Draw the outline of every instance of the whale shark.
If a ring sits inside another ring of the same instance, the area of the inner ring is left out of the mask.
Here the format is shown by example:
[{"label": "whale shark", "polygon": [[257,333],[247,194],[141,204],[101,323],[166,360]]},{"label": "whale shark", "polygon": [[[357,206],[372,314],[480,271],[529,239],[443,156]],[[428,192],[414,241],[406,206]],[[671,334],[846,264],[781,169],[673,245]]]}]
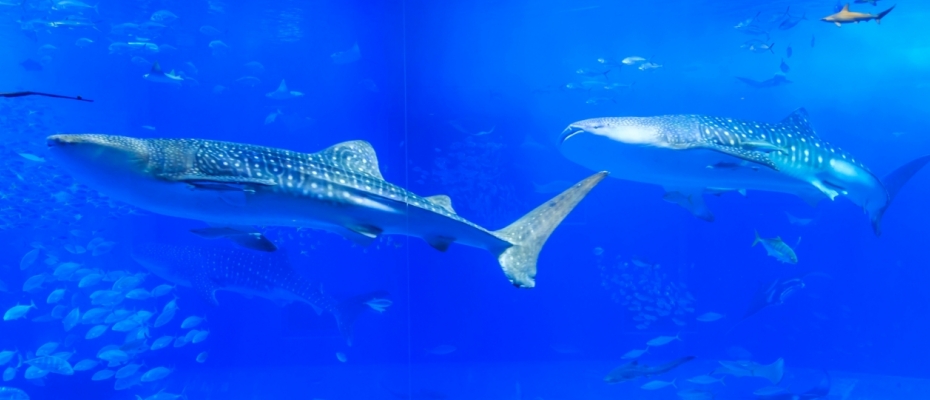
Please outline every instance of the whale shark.
[{"label": "whale shark", "polygon": [[146,139],[100,134],[58,134],[46,138],[51,152],[77,180],[115,199],[157,214],[205,221],[224,234],[232,231],[237,239],[249,238],[238,226],[278,226],[314,228],[337,233],[361,245],[366,245],[383,234],[402,234],[423,238],[433,248],[444,252],[454,242],[486,250],[495,255],[506,276],[515,287],[534,288],[538,254],[551,233],[571,211],[607,174],[600,171],[574,185],[503,229],[491,232],[456,214],[448,195],[422,197],[386,181],[381,174],[374,149],[366,141],[351,141],[337,144],[317,153],[305,153],[239,143],[194,139]]},{"label": "whale shark", "polygon": [[850,154],[819,137],[811,125],[807,111],[801,107],[778,123],[769,123],[700,115],[670,115],[646,117],[613,117],[588,119],[570,124],[559,136],[560,150],[565,157],[587,168],[608,171],[616,178],[660,185],[683,205],[698,217],[711,222],[714,218],[704,203],[702,194],[707,191],[748,190],[770,191],[794,194],[814,204],[823,199],[847,198],[864,209],[869,214],[874,234],[881,235],[881,218],[902,186],[930,160],[930,155],[915,159],[881,179]]},{"label": "whale shark", "polygon": [[282,303],[297,301],[309,304],[319,313],[330,312],[335,318],[339,329],[350,345],[352,338],[352,325],[358,315],[370,307],[365,303],[386,298],[387,294],[379,291],[357,296],[338,302],[292,269],[285,252],[266,253],[221,247],[186,246],[159,243],[143,243],[132,246],[131,258],[158,276],[181,286],[194,289],[204,300],[213,305],[218,305],[215,291],[224,290],[265,298]]}]

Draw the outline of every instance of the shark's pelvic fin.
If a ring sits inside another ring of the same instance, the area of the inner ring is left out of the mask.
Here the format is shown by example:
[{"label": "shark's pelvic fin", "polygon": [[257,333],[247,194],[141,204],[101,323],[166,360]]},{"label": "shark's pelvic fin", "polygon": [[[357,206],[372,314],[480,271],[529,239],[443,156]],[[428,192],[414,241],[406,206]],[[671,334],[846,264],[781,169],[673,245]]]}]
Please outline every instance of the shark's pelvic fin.
[{"label": "shark's pelvic fin", "polygon": [[888,196],[888,200],[884,207],[870,215],[873,231],[877,237],[881,235],[881,218],[902,187],[919,171],[930,161],[930,155],[925,155],[910,162],[900,167],[887,175],[882,179],[882,183]]},{"label": "shark's pelvic fin", "polygon": [[252,232],[240,229],[228,227],[211,227],[209,228],[193,229],[191,232],[203,238],[210,239],[223,238],[228,239],[243,247],[255,250],[267,252],[272,252],[277,250],[277,246],[260,232]]},{"label": "shark's pelvic fin", "polygon": [[590,191],[595,186],[607,176],[608,172],[599,172],[583,180],[527,214],[507,227],[492,233],[499,238],[513,244],[509,247],[497,250],[498,260],[505,274],[515,287],[530,288],[535,286],[536,265],[539,253],[547,239],[559,224]]}]

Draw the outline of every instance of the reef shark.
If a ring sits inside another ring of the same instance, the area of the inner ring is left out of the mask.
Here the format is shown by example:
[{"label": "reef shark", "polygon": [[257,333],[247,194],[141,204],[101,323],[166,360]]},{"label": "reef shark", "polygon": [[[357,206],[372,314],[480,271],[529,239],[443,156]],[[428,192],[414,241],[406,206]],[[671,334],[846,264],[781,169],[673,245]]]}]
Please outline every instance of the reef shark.
[{"label": "reef shark", "polygon": [[324,311],[331,313],[335,318],[340,331],[351,345],[352,324],[359,314],[369,307],[366,303],[376,299],[386,299],[386,292],[376,292],[354,297],[338,302],[292,269],[284,252],[267,253],[220,247],[182,246],[158,243],[134,244],[132,251],[132,258],[158,276],[181,286],[193,288],[202,298],[211,304],[219,305],[215,295],[216,290],[224,290],[261,297],[283,303],[298,301],[309,304],[320,313]]},{"label": "reef shark", "polygon": [[697,216],[712,222],[713,217],[704,204],[702,194],[707,190],[756,190],[780,192],[797,195],[813,204],[824,198],[832,200],[842,195],[863,208],[870,216],[874,233],[880,236],[882,216],[903,185],[930,160],[930,156],[924,156],[910,162],[881,179],[850,154],[820,138],[811,127],[807,113],[802,107],[776,124],[700,115],[672,115],[648,117],[615,117],[590,119],[572,123],[559,135],[560,151],[569,159],[587,168],[608,170],[616,178],[661,185],[677,199]]},{"label": "reef shark", "polygon": [[164,83],[176,85],[180,85],[184,81],[183,77],[176,74],[174,70],[168,73],[164,73],[157,61],[152,66],[150,72],[142,77],[148,81],[158,83]]},{"label": "reef shark", "polygon": [[662,374],[670,371],[685,363],[694,359],[694,356],[687,356],[656,366],[649,366],[641,364],[636,360],[614,369],[603,380],[608,383],[618,383],[634,379],[643,376],[649,376]]},{"label": "reef shark", "polygon": [[841,27],[843,23],[853,23],[866,22],[871,20],[875,20],[877,24],[880,24],[882,18],[884,17],[896,7],[894,5],[888,9],[877,14],[857,12],[850,12],[848,3],[838,12],[820,19],[821,21],[834,23],[837,27]]},{"label": "reef shark", "polygon": [[503,229],[489,231],[459,216],[454,210],[448,195],[422,197],[384,180],[379,170],[376,154],[366,141],[351,141],[338,144],[316,153],[305,153],[238,143],[193,139],[146,139],[96,134],[64,134],[47,137],[47,143],[53,153],[79,181],[116,199],[158,214],[207,221],[218,230],[238,232],[237,226],[282,226],[315,228],[337,233],[364,246],[383,234],[402,234],[423,238],[434,248],[444,251],[454,242],[487,250],[496,256],[507,278],[517,287],[534,288],[538,254],[552,232],[568,214],[607,173],[597,173],[576,184]]}]

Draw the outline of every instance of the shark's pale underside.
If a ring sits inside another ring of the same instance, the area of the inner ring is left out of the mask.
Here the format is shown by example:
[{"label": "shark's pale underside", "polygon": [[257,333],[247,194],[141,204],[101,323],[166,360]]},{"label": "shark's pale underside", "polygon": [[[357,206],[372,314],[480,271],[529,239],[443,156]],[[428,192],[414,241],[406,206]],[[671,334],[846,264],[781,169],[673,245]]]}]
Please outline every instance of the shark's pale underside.
[{"label": "shark's pale underside", "polygon": [[[82,182],[114,198],[155,213],[205,221],[218,228],[209,232],[221,236],[236,232],[238,226],[283,226],[316,228],[338,233],[358,243],[367,244],[382,234],[403,234],[423,238],[434,248],[444,251],[454,242],[484,249],[496,255],[505,274],[514,286],[534,287],[538,254],[552,232],[568,214],[606,174],[602,172],[588,177],[501,230],[489,231],[459,216],[447,196],[421,197],[382,179],[374,149],[365,141],[344,142],[316,153],[307,153],[236,143],[194,139],[145,139],[99,134],[63,134],[48,137],[47,142],[53,154]],[[248,235],[230,236],[238,243],[254,243]]]},{"label": "shark's pale underside", "polygon": [[832,200],[842,195],[863,208],[870,216],[875,234],[881,234],[881,218],[900,188],[930,160],[930,155],[913,160],[881,179],[850,154],[820,138],[810,125],[807,111],[798,109],[777,124],[698,115],[671,115],[647,117],[613,117],[589,119],[573,123],[561,133],[559,140],[560,151],[569,159],[590,169],[610,171],[612,177],[663,186],[668,193],[665,198],[680,204],[702,219],[713,220],[702,199],[702,194],[729,191],[761,190],[794,194],[814,203],[825,198]]}]

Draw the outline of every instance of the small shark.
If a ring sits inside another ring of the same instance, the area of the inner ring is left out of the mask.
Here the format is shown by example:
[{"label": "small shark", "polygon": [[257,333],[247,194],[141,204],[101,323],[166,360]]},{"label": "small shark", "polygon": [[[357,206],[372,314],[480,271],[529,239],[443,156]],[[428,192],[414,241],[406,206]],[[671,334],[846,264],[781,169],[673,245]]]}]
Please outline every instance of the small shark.
[{"label": "small shark", "polygon": [[299,301],[311,305],[319,314],[325,311],[334,315],[340,331],[351,345],[352,324],[360,313],[370,306],[365,303],[378,299],[386,299],[386,292],[375,292],[338,302],[292,269],[284,252],[266,253],[219,247],[181,246],[157,243],[146,243],[132,247],[132,258],[160,277],[181,286],[193,288],[203,299],[213,305],[218,305],[215,291],[224,290],[271,299],[280,303]]},{"label": "small shark", "polygon": [[289,91],[284,81],[283,78],[279,86],[275,91],[267,93],[266,97],[276,100],[285,100],[298,98],[303,96],[303,93],[296,91]]},{"label": "small shark", "polygon": [[786,76],[781,74],[775,74],[773,77],[762,81],[758,81],[750,78],[738,77],[735,78],[752,87],[757,88],[764,88],[775,87],[787,84],[793,83],[792,81],[788,80]]},{"label": "small shark", "polygon": [[256,239],[261,243],[260,236],[246,235],[236,226],[282,226],[315,228],[337,233],[361,245],[366,245],[383,234],[401,234],[423,238],[433,248],[444,251],[454,242],[484,249],[497,256],[499,264],[512,284],[518,287],[534,287],[538,254],[551,233],[592,188],[606,177],[606,172],[596,173],[571,187],[507,227],[497,231],[489,231],[459,216],[452,207],[450,197],[443,195],[421,197],[383,179],[373,147],[365,141],[351,141],[338,144],[317,153],[304,153],[238,143],[193,139],[145,139],[99,134],[58,134],[46,138],[51,151],[79,181],[128,204],[159,214],[205,221],[238,239]]},{"label": "small shark", "polygon": [[168,73],[164,73],[161,68],[158,62],[155,62],[152,66],[150,73],[144,75],[143,78],[146,80],[157,83],[165,83],[170,84],[179,85],[185,80],[180,76],[175,74],[174,70]]},{"label": "small shark", "polygon": [[[881,179],[850,154],[820,138],[811,127],[807,113],[802,107],[778,123],[769,123],[699,115],[671,115],[647,117],[614,117],[589,119],[570,124],[559,137],[560,150],[567,158],[583,166],[597,170],[608,170],[616,178],[661,185],[669,192],[678,192],[692,204],[689,209],[701,211],[700,217],[710,220],[702,204],[702,195],[706,188],[760,190],[794,194],[813,204],[824,198],[832,200],[843,195],[869,213],[875,235],[881,234],[881,218],[899,191],[911,177],[930,161],[930,156],[924,156],[910,162]],[[758,168],[707,168],[708,166],[741,164],[745,161]]]},{"label": "small shark", "polygon": [[822,18],[821,21],[834,23],[838,28],[844,23],[853,23],[866,22],[871,20],[875,20],[877,24],[880,24],[882,18],[883,18],[896,7],[894,5],[888,9],[877,14],[854,12],[849,11],[849,4],[846,4],[839,12]]},{"label": "small shark", "polygon": [[616,368],[609,373],[604,379],[605,382],[613,384],[631,380],[643,376],[659,375],[670,371],[685,363],[694,359],[694,356],[687,356],[653,367],[639,364],[637,359],[631,362]]},{"label": "small shark", "polygon": [[734,361],[717,361],[721,366],[716,369],[711,375],[730,375],[738,377],[747,377],[749,376],[767,379],[774,385],[779,383],[782,379],[784,375],[784,359],[780,358],[770,364],[764,365],[751,361],[746,360]]}]

